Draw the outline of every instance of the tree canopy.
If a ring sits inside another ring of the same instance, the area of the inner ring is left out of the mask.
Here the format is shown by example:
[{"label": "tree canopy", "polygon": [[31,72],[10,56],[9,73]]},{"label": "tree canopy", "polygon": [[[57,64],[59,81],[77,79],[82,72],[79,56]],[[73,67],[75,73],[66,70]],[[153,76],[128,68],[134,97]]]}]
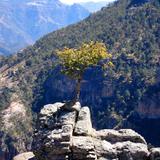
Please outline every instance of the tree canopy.
[{"label": "tree canopy", "polygon": [[98,65],[99,61],[104,60],[108,60],[106,64],[105,62],[105,67],[113,65],[111,61],[110,60],[112,56],[112,55],[108,53],[107,49],[104,43],[98,42],[94,42],[92,41],[88,43],[84,43],[78,48],[69,48],[65,47],[63,50],[59,50],[57,51],[57,55],[59,59],[59,61],[62,66],[62,72],[66,75],[74,79],[78,79],[82,78],[82,76],[85,70],[89,67]]}]

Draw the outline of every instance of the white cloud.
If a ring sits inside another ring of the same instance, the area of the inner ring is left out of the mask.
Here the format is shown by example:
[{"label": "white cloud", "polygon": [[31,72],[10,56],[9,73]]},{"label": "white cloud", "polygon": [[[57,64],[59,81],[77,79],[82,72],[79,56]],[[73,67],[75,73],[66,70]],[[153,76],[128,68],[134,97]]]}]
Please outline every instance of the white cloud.
[{"label": "white cloud", "polygon": [[70,4],[70,5],[74,3],[85,2],[91,2],[89,1],[98,2],[103,2],[101,1],[112,2],[116,0],[60,0],[61,2],[66,4]]}]

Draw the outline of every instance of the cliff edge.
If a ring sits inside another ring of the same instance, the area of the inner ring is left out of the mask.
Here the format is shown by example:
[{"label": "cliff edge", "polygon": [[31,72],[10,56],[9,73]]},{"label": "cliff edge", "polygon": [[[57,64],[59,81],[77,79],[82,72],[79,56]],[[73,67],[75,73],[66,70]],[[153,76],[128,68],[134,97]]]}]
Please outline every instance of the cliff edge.
[{"label": "cliff edge", "polygon": [[108,129],[96,131],[92,126],[90,111],[89,107],[82,107],[78,101],[76,104],[72,106],[62,103],[58,103],[46,105],[41,111],[39,115],[34,136],[33,141],[32,149],[33,153],[29,153],[27,158],[27,153],[20,154],[13,159],[16,160],[34,160],[32,159],[41,160],[156,160],[160,158],[160,148],[153,148],[149,150],[146,142],[143,137],[134,131],[129,129],[114,130]]}]

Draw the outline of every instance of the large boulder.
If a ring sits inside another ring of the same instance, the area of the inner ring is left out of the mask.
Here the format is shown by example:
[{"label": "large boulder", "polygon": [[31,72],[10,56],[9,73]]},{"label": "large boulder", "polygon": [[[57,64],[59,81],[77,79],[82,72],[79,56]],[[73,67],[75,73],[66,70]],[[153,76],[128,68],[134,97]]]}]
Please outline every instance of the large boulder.
[{"label": "large boulder", "polygon": [[67,156],[63,155],[67,155],[71,152],[70,148],[71,140],[76,121],[77,116],[77,112],[73,110],[74,111],[68,111],[63,103],[56,103],[52,105],[47,105],[41,110],[38,122],[37,130],[35,130],[34,138],[32,147],[37,159],[43,160],[45,159],[49,160],[51,158],[57,160],[58,158],[56,157],[61,157],[61,160]]},{"label": "large boulder", "polygon": [[75,105],[71,106],[61,103],[57,103],[53,104],[47,105],[41,110],[38,121],[34,135],[32,148],[37,160],[150,160],[157,160],[156,157],[160,158],[159,149],[152,149],[150,155],[146,142],[143,137],[134,131],[129,129],[123,129],[116,131],[117,130],[108,129],[97,131],[92,128],[91,116],[90,111],[88,107],[82,107],[81,109],[80,103],[76,103]]},{"label": "large boulder", "polygon": [[83,107],[79,112],[78,119],[76,123],[75,130],[74,129],[74,134],[78,135],[83,136],[91,135],[93,131],[92,127],[91,118],[90,111],[88,107]]},{"label": "large boulder", "polygon": [[130,129],[123,129],[116,131],[118,130],[108,129],[103,129],[105,130],[96,131],[95,130],[94,135],[97,139],[98,138],[108,141],[112,143],[127,141],[129,141],[137,143],[142,143],[146,144],[146,142],[144,138],[140,135],[134,131]]},{"label": "large boulder", "polygon": [[[41,111],[40,110],[39,119],[37,122],[37,127],[40,127],[36,129],[42,128],[46,128],[47,127],[51,129],[52,128],[54,128],[57,123],[57,121],[56,117],[58,114],[61,107],[64,106],[64,103],[54,103],[56,104],[51,104],[45,105]],[[53,117],[55,118],[52,118]]]},{"label": "large boulder", "polygon": [[149,152],[146,145],[142,143],[135,143],[128,141],[124,142],[120,142],[112,144],[111,143],[104,140],[98,140],[94,139],[94,143],[96,154],[98,158],[99,159],[103,158],[102,157],[108,160],[108,159],[111,160],[117,159],[118,160],[146,160],[148,158],[149,154]]}]

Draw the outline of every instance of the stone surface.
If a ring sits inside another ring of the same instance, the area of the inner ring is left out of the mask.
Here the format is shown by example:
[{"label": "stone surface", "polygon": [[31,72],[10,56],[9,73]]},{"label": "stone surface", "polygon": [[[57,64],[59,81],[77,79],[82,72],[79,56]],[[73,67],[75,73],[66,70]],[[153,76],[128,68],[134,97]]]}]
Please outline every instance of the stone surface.
[{"label": "stone surface", "polygon": [[160,148],[153,148],[149,151],[151,152],[150,155],[150,160],[160,160]]},{"label": "stone surface", "polygon": [[76,103],[75,105],[71,106],[65,105],[61,103],[54,103],[56,104],[46,106],[41,110],[38,122],[37,130],[36,128],[34,135],[32,148],[34,153],[37,160],[158,160],[160,157],[160,148],[154,148],[149,151],[146,142],[143,137],[134,131],[129,129],[123,129],[116,131],[117,130],[106,129],[98,131],[92,128],[91,118],[90,111],[88,107],[80,107],[80,103]]},{"label": "stone surface", "polygon": [[99,158],[113,159],[124,160],[146,160],[149,155],[149,152],[146,145],[142,143],[135,143],[128,141],[124,142],[120,142],[112,144],[104,140],[94,140],[95,150],[96,150],[96,154],[98,157]]},{"label": "stone surface", "polygon": [[140,143],[135,143],[128,141],[126,142],[119,142],[113,145],[115,146],[113,146],[116,150],[117,156],[119,160],[146,160],[148,158],[149,154],[148,148],[147,145]]},{"label": "stone surface", "polygon": [[26,152],[28,153],[23,153],[18,155],[13,158],[13,160],[36,160],[34,155],[33,152]]},{"label": "stone surface", "polygon": [[93,135],[97,138],[98,138],[108,141],[112,143],[118,142],[129,141],[137,143],[142,143],[146,144],[146,142],[144,138],[140,135],[134,131],[130,129],[122,129],[118,131],[116,130],[109,129],[106,129],[102,130],[93,132],[96,133]]},{"label": "stone surface", "polygon": [[77,135],[82,135],[84,136],[91,135],[93,131],[92,128],[91,118],[90,111],[88,107],[83,107],[79,112],[78,119],[76,124],[74,133]]},{"label": "stone surface", "polygon": [[45,105],[41,111],[40,112],[40,116],[43,117],[49,117],[55,113],[56,113],[58,109],[60,109],[63,105],[64,107],[64,103],[54,103],[56,104],[51,104]]},{"label": "stone surface", "polygon": [[104,140],[98,139],[93,139],[93,141],[95,148],[96,155],[97,155],[99,159],[103,157],[104,158],[113,159],[117,158],[116,151],[116,149],[112,147],[114,146],[110,143]]},{"label": "stone surface", "polygon": [[80,102],[76,102],[75,105],[72,106],[73,109],[77,111],[80,111],[81,107],[81,106]]},{"label": "stone surface", "polygon": [[93,141],[91,137],[87,137],[81,136],[79,137],[73,136],[72,141],[71,147],[73,152],[73,159],[82,160],[86,159],[87,160],[93,160],[91,159],[95,160],[96,159],[96,155],[94,151],[94,145]]}]

